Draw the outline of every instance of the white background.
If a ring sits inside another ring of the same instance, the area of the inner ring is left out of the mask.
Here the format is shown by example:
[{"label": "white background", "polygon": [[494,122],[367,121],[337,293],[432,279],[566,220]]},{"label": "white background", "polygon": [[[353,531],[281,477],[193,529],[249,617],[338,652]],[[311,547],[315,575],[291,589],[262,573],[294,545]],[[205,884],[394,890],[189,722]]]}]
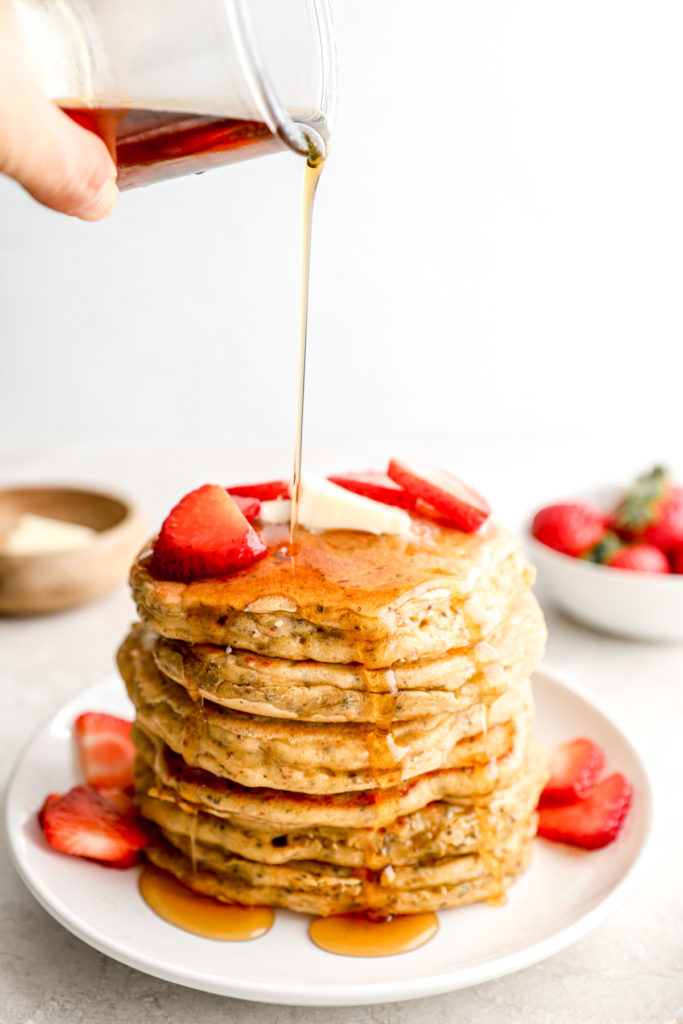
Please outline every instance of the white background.
[{"label": "white background", "polygon": [[[338,468],[333,445],[342,439],[357,467],[366,465],[368,445],[386,439],[387,456],[409,444],[427,452],[433,439],[454,444],[453,469],[458,469],[458,449],[482,439],[594,437],[600,445],[623,450],[631,437],[646,437],[654,459],[679,448],[681,300],[683,217],[683,13],[678,3],[593,0],[467,3],[343,0],[335,5],[341,76],[339,109],[331,156],[320,186],[314,233],[306,437],[330,450],[328,469]],[[125,194],[109,223],[85,225],[42,209],[7,179],[0,180],[0,426],[5,440],[124,438],[244,447],[253,442],[287,451],[293,424],[298,304],[300,160],[287,153]]]}]

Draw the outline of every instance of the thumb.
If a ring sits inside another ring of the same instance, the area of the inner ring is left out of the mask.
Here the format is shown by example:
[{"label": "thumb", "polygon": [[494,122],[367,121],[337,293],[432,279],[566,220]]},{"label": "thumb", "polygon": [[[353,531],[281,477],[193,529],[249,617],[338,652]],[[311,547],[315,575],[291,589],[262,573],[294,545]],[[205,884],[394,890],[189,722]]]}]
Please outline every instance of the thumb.
[{"label": "thumb", "polygon": [[0,0],[0,171],[13,177],[38,201],[55,210],[86,220],[99,220],[111,212],[117,201],[116,168],[102,139],[76,124],[44,96],[30,69],[17,26],[4,0]]},{"label": "thumb", "polygon": [[39,202],[57,211],[89,221],[102,219],[111,213],[117,201],[116,168],[103,141],[95,135],[72,122],[65,114],[40,96],[41,109],[34,109],[34,115],[16,130],[14,137],[9,140],[6,167],[0,162],[0,169],[10,174]]}]

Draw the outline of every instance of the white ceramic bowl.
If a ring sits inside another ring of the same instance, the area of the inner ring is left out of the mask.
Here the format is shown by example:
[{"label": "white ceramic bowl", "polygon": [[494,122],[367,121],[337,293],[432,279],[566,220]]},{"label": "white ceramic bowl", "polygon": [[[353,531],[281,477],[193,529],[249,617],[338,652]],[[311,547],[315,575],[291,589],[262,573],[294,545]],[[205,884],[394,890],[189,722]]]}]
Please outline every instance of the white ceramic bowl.
[{"label": "white ceramic bowl", "polygon": [[[562,554],[537,541],[527,529],[527,547],[531,563],[537,567],[539,583],[558,606],[574,618],[595,628],[634,639],[654,641],[670,641],[683,640],[683,574],[650,574],[599,565]],[[612,507],[619,492],[616,488],[580,496],[577,500],[587,499],[606,509]]]}]

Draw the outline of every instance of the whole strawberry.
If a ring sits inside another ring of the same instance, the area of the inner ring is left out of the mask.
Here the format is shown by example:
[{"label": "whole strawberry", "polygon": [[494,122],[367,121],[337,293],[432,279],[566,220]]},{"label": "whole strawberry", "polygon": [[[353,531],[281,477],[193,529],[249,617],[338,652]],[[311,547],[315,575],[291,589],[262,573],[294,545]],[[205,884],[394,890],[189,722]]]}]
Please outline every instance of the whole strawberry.
[{"label": "whole strawberry", "polygon": [[677,574],[683,574],[683,547],[680,547],[670,554],[672,571]]},{"label": "whole strawberry", "polygon": [[532,522],[531,532],[534,537],[542,543],[569,556],[578,556],[594,546],[604,537],[607,527],[607,517],[597,506],[585,501],[555,504],[543,508],[536,513]]},{"label": "whole strawberry", "polygon": [[650,544],[642,543],[636,543],[623,546],[606,564],[612,567],[650,573],[670,573],[670,567],[667,557],[661,549]]},{"label": "whole strawberry", "polygon": [[683,489],[673,483],[667,470],[659,465],[637,479],[615,509],[612,526],[621,536],[632,539],[639,538],[667,552],[683,546]]},{"label": "whole strawberry", "polygon": [[586,560],[611,567],[649,573],[667,573],[671,572],[669,562],[663,551],[653,545],[644,542],[626,543],[614,532],[608,531],[600,541],[581,556]]}]

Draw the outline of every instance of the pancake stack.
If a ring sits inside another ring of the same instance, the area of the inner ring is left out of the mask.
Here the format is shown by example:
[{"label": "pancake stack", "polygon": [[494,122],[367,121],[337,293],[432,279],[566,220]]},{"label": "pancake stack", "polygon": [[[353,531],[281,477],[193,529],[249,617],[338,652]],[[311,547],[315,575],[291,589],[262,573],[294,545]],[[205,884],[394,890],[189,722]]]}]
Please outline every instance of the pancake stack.
[{"label": "pancake stack", "polygon": [[506,888],[529,863],[536,824],[535,808],[547,774],[543,754],[531,735],[532,705],[530,677],[542,654],[546,632],[517,539],[493,522],[469,535],[414,515],[409,536],[379,536],[353,531],[297,532],[294,558],[288,554],[288,525],[255,525],[269,548],[265,558],[225,579],[178,583],[157,579],[149,572],[149,551],[132,568],[131,583],[140,618],[119,650],[119,667],[136,710],[134,731],[137,801],[154,834],[147,856],[195,890],[232,903],[273,905],[320,915],[363,912],[379,918],[502,898]]}]

